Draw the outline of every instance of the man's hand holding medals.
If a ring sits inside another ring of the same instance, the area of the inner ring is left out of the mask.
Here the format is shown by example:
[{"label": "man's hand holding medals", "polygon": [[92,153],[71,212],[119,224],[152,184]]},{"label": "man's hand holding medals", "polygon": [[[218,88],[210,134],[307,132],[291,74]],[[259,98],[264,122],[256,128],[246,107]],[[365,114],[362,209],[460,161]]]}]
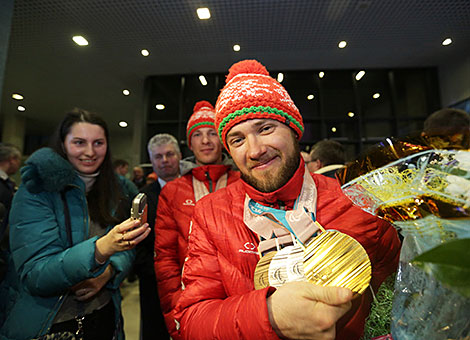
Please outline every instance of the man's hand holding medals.
[{"label": "man's hand holding medals", "polygon": [[292,210],[287,211],[263,206],[246,196],[244,221],[247,226],[258,234],[261,240],[258,248],[261,257],[254,274],[254,283],[256,290],[271,286],[278,288],[275,292],[267,298],[268,311],[271,324],[278,335],[282,337],[300,339],[335,339],[335,323],[351,308],[351,301],[355,295],[362,294],[369,285],[371,274],[371,266],[367,253],[358,241],[347,235],[334,230],[325,230],[315,219],[316,193],[312,178],[306,170],[302,190]]},{"label": "man's hand holding medals", "polygon": [[267,304],[269,316],[269,320],[275,331],[281,338],[298,339],[335,339],[335,324],[351,307],[351,302],[353,295],[349,289],[337,287],[323,287],[307,282],[289,282],[277,289],[272,295],[267,298]]}]

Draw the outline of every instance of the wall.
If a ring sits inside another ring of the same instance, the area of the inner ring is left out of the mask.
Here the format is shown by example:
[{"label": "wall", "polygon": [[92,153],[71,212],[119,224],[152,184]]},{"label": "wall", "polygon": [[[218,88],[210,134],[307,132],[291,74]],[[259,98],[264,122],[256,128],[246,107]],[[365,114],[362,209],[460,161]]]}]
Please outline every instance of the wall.
[{"label": "wall", "polygon": [[8,48],[4,48],[9,45],[9,40],[11,28],[11,23],[13,12],[13,0],[1,0],[0,3],[0,59],[0,103],[1,105],[2,91],[3,87],[5,70]]},{"label": "wall", "polygon": [[438,70],[441,96],[441,103],[443,108],[468,98],[470,98],[470,55],[459,59],[450,60],[444,64],[439,66]]}]

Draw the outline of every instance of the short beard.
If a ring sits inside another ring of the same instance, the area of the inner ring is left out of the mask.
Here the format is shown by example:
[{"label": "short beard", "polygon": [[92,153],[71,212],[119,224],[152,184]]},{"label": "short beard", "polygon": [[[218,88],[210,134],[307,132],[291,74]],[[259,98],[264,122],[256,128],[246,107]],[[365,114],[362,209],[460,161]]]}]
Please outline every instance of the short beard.
[{"label": "short beard", "polygon": [[241,173],[241,178],[247,183],[255,188],[259,191],[265,193],[273,192],[277,190],[286,184],[293,176],[297,170],[300,162],[300,147],[297,139],[293,138],[294,144],[294,154],[289,156],[286,160],[286,163],[282,167],[278,175],[277,174],[267,173],[262,181],[252,176]]}]

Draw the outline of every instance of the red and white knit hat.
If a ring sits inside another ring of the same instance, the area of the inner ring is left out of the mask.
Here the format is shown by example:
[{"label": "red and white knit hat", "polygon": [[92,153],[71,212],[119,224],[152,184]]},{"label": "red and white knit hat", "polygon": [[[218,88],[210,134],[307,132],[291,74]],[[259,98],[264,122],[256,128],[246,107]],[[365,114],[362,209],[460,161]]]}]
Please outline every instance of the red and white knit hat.
[{"label": "red and white knit hat", "polygon": [[188,145],[190,148],[191,138],[192,134],[198,129],[204,127],[208,127],[215,128],[214,120],[215,118],[215,113],[213,105],[207,101],[199,101],[194,105],[193,113],[190,118],[187,125],[187,137]]},{"label": "red and white knit hat", "polygon": [[283,86],[277,81],[269,76],[269,72],[262,64],[255,60],[245,60],[234,64],[229,70],[229,73],[226,79],[226,84],[217,100],[216,107],[215,125],[223,145],[228,149],[226,142],[226,136],[229,130],[235,125],[243,121],[251,119],[267,118],[277,120],[291,127],[296,133],[298,139],[301,139],[304,129],[303,120],[298,109]]}]

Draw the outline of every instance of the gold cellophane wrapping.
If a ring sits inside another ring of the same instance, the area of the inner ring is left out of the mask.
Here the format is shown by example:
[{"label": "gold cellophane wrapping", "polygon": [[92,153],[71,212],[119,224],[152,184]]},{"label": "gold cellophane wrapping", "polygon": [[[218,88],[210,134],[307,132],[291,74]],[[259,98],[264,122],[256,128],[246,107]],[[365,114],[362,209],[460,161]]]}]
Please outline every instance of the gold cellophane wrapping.
[{"label": "gold cellophane wrapping", "polygon": [[371,264],[367,254],[363,247],[353,238],[345,234],[335,231],[326,231],[313,239],[307,246],[304,251],[304,272],[307,280],[315,284],[323,286],[334,286],[348,288],[357,294],[362,294],[369,284],[371,277]]}]

